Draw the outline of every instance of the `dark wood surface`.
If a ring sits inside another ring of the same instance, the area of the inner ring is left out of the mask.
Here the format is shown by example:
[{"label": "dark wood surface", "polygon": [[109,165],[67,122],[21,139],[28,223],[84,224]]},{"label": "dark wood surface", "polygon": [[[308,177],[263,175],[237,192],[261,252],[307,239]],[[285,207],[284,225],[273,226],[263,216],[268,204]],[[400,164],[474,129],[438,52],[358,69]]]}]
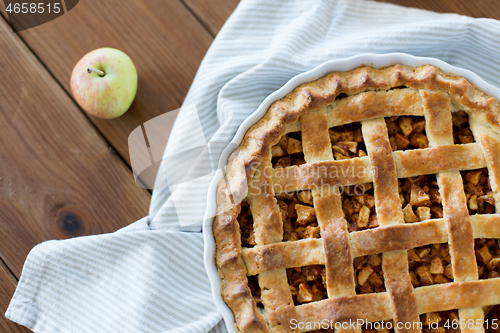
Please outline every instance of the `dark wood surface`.
[{"label": "dark wood surface", "polygon": [[185,4],[204,27],[209,31],[211,35],[215,37],[218,32],[228,18],[237,6],[239,2],[238,0],[212,0],[208,1],[204,0],[183,0]]},{"label": "dark wood surface", "polygon": [[66,238],[114,231],[146,215],[150,197],[149,192],[135,185],[132,174],[127,166],[50,74],[16,34],[12,33],[7,23],[0,19],[0,62],[3,66],[0,82],[0,143],[0,209],[0,257],[18,279],[25,257],[33,246],[45,240]]},{"label": "dark wood surface", "polygon": [[[203,57],[217,33],[238,4],[238,0],[81,0],[75,8],[58,19],[17,34],[11,31],[3,5],[0,0],[0,61],[2,69],[0,79],[0,183],[0,313],[4,313],[15,289],[26,255],[33,246],[45,240],[112,232],[146,215],[151,193],[135,185],[130,167],[127,142],[131,131],[152,118],[180,107]],[[116,120],[103,120],[87,115],[73,101],[69,85],[70,74],[77,61],[89,51],[104,46],[116,47],[129,54],[135,63],[139,74],[139,91],[130,111]],[[489,0],[464,1],[460,0],[384,0],[393,3],[442,12],[453,12],[470,16],[500,19],[500,2]],[[9,321],[2,315],[0,321],[0,332],[28,332],[30,331]]]},{"label": "dark wood surface", "polygon": [[[115,0],[81,0],[74,9],[61,17],[38,27],[20,32],[19,35],[67,93],[71,96],[70,79],[73,68],[80,58],[94,49],[107,46],[117,48],[128,54],[135,63],[139,76],[139,86],[136,98],[131,108],[124,116],[112,121],[104,120],[91,116],[89,118],[98,130],[125,161],[129,162],[127,139],[131,131],[145,122],[168,111],[179,108],[188,90],[199,65],[213,38],[184,5],[179,0],[137,0],[133,1]],[[4,7],[0,10],[5,18]]]},{"label": "dark wood surface", "polygon": [[[0,261],[0,313],[4,314],[7,309],[8,304],[11,298],[14,293],[17,281],[15,277],[11,274],[3,262]],[[30,332],[32,331],[20,325],[18,325],[9,320],[5,319],[2,314],[2,319],[0,319],[0,331],[7,333],[23,333]]]},{"label": "dark wood surface", "polygon": [[384,0],[380,0],[380,2],[384,2],[391,3],[403,6],[411,7],[434,11],[442,13],[455,13],[469,16],[477,18],[490,18],[500,20],[500,2],[495,0],[476,0],[472,1],[456,0]]}]

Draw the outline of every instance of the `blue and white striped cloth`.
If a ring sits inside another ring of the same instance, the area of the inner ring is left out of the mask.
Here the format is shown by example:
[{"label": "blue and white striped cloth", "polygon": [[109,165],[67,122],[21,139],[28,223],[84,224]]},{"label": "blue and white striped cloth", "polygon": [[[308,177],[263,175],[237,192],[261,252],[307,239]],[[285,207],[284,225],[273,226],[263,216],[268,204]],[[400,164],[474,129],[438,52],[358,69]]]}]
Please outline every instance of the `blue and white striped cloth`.
[{"label": "blue and white striped cloth", "polygon": [[[27,258],[19,285],[6,314],[8,318],[39,333],[58,332],[98,333],[121,332],[225,332],[225,327],[213,302],[202,259],[203,245],[201,227],[210,172],[188,174],[190,165],[211,171],[210,160],[192,153],[177,155],[189,145],[192,138],[190,113],[181,111],[173,129],[158,182],[170,179],[171,187],[154,191],[149,215],[116,233],[43,243],[35,247]],[[311,0],[305,1],[243,0],[218,35],[202,63],[183,105],[195,105],[208,143],[229,142],[242,121],[257,108],[263,99],[297,74],[311,69],[326,61],[364,53],[404,52],[415,55],[439,58],[453,65],[469,69],[496,86],[500,86],[500,57],[497,52],[500,41],[500,22],[487,19],[474,19],[453,14],[440,14],[362,0]]]}]

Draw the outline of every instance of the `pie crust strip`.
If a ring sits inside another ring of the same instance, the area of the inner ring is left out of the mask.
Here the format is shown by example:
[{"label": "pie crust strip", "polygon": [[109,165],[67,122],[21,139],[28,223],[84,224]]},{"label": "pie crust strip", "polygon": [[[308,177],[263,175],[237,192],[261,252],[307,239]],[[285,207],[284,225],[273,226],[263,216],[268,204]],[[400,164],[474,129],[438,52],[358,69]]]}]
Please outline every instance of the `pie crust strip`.
[{"label": "pie crust strip", "polygon": [[[444,219],[435,219],[411,224],[399,224],[349,233],[351,253],[353,258],[374,254],[400,250],[407,250],[431,244],[448,243],[447,225]],[[309,238],[296,241],[292,241],[251,248],[244,248],[242,254],[248,270],[248,275],[253,275],[276,268],[280,269],[297,267],[303,265],[325,265],[325,259],[324,248],[322,239]],[[474,215],[470,217],[474,238],[500,238],[500,214],[493,214],[489,215]]]},{"label": "pie crust strip", "polygon": [[[448,230],[448,241],[453,272],[454,282],[460,282],[478,280],[478,271],[475,258],[473,230],[469,217],[469,213],[461,176],[459,171],[444,171],[436,175],[442,200],[444,216]],[[422,97],[426,121],[426,132],[430,147],[434,147],[454,144],[452,118],[451,112],[452,108],[450,98],[446,93],[439,91],[438,92],[423,90],[419,91]],[[484,312],[481,306],[472,308],[459,308],[459,320],[484,320]],[[477,332],[484,332],[484,329],[466,327],[462,329],[462,333]]]},{"label": "pie crust strip", "polygon": [[[420,97],[417,90],[409,88],[400,89],[385,91],[370,91],[364,92],[335,101],[329,105],[323,107],[327,114],[329,128],[342,125],[369,119],[384,117],[399,116],[403,115],[422,116],[423,112],[422,106],[420,102]],[[286,133],[292,132],[301,130],[299,124],[295,123],[287,127]]]},{"label": "pie crust strip", "polygon": [[[273,169],[274,192],[278,193],[305,190],[323,186],[343,186],[373,182],[373,177],[368,156],[346,160],[316,162],[283,168]],[[393,152],[393,156],[398,178],[405,178],[453,170],[472,170],[486,167],[486,160],[478,143],[470,143],[472,144],[439,146],[432,148]]]},{"label": "pie crust strip", "polygon": [[470,216],[470,219],[473,231],[474,238],[493,238],[500,239],[500,214],[486,214],[484,215],[474,215]]},{"label": "pie crust strip", "polygon": [[317,162],[283,168],[276,168],[273,175],[274,189],[276,193],[304,190],[308,190],[325,186],[329,187],[349,185],[372,182],[372,177],[370,167],[370,163],[368,157],[363,157],[346,160],[333,161],[333,160]]},{"label": "pie crust strip", "polygon": [[485,158],[488,171],[490,184],[492,189],[496,205],[496,212],[500,213],[500,139],[500,135],[496,133],[487,125],[483,125],[477,120],[475,115],[469,116],[471,129],[477,142],[479,142],[480,146]]},{"label": "pie crust strip", "polygon": [[[247,198],[253,218],[254,239],[257,247],[262,245],[273,244],[280,244],[283,238],[283,227],[282,218],[274,194],[271,173],[272,166],[269,156],[256,171],[250,183]],[[272,332],[298,332],[298,330],[292,328],[290,324],[290,320],[297,320],[297,315],[288,282],[286,269],[274,269],[258,274],[258,281],[261,291],[261,298],[264,306],[266,318]]]},{"label": "pie crust strip", "polygon": [[390,296],[387,292],[378,293],[350,296],[342,296],[296,306],[299,320],[299,323],[308,323],[321,322],[325,320],[329,322],[345,322],[350,320],[355,323],[357,319],[362,319],[369,322],[373,322],[392,319],[393,313]]},{"label": "pie crust strip", "polygon": [[[500,279],[496,278],[494,279],[480,280],[474,281],[449,283],[422,287],[415,289],[415,294],[417,298],[418,310],[420,314],[430,312],[447,311],[453,309],[470,309],[481,308],[484,306],[500,304]],[[464,297],[464,295],[469,295],[469,297]]]},{"label": "pie crust strip", "polygon": [[333,127],[355,122],[377,118],[407,115],[412,116],[423,116],[423,111],[418,90],[408,88],[385,91],[370,91],[364,92],[338,100],[326,107],[329,111],[329,127]]},{"label": "pie crust strip", "polygon": [[225,207],[231,207],[230,209],[219,211],[213,226],[213,232],[217,246],[225,251],[216,251],[215,260],[218,268],[218,272],[222,279],[221,292],[223,299],[235,314],[235,320],[240,330],[248,333],[270,332],[265,319],[257,309],[255,301],[248,286],[247,273],[244,262],[241,256],[241,238],[239,228],[239,224],[234,222],[241,210],[241,205],[230,205],[227,201],[230,197],[226,186],[222,185],[218,187],[217,196],[218,205]]},{"label": "pie crust strip", "polygon": [[[404,222],[398,190],[398,184],[396,168],[391,148],[386,124],[384,118],[379,118],[362,122],[362,131],[367,151],[372,167],[376,211],[380,227]],[[383,252],[382,265],[386,289],[389,293],[394,309],[394,321],[402,323],[414,323],[419,321],[416,301],[408,270],[408,260],[406,251],[400,251]],[[416,332],[419,330],[412,328],[406,328],[396,328],[396,332]]]},{"label": "pie crust strip", "polygon": [[325,259],[323,243],[322,239],[311,238],[295,241],[291,241],[256,247],[243,249],[243,258],[246,264],[248,271],[248,275],[254,275],[266,271],[274,269],[279,269],[308,266],[311,265],[325,265]]},{"label": "pie crust strip", "polygon": [[438,172],[454,170],[469,170],[478,169],[486,167],[486,163],[482,151],[477,143],[470,144],[438,146],[429,148],[394,152],[393,155],[395,161],[398,178],[405,178],[438,173]]},{"label": "pie crust strip", "polygon": [[[326,278],[326,288],[328,298],[355,295],[354,270],[348,235],[347,224],[343,214],[341,197],[337,187],[317,187],[312,189],[313,201],[324,247]],[[304,156],[307,163],[326,161],[333,161],[332,147],[329,135],[329,128],[327,116],[324,109],[311,113],[307,113],[301,117],[303,146]],[[339,332],[361,332],[361,328],[338,329]]]},{"label": "pie crust strip", "polygon": [[[335,322],[355,321],[360,318],[372,322],[391,319],[393,314],[391,298],[388,292],[349,296],[343,296],[297,306],[298,323],[308,323],[321,322],[325,320]],[[490,279],[477,281],[447,283],[416,288],[415,293],[416,301],[419,314],[452,310],[458,308],[471,308],[500,304],[500,279]],[[463,295],[474,295],[474,297],[463,297]]]}]

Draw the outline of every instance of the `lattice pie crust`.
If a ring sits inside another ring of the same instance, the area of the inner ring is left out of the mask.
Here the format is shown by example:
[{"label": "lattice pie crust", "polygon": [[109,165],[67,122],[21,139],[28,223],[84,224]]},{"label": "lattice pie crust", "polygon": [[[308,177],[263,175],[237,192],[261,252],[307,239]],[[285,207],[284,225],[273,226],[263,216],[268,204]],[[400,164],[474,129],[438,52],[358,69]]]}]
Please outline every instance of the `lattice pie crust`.
[{"label": "lattice pie crust", "polygon": [[[300,332],[289,323],[334,322],[361,319],[369,321],[418,322],[441,321],[439,331],[444,332],[443,319],[482,320],[493,314],[498,316],[500,300],[500,280],[497,268],[500,261],[500,251],[496,239],[500,239],[500,106],[496,100],[480,91],[465,79],[445,73],[433,66],[410,67],[398,65],[382,69],[363,67],[347,72],[331,73],[315,81],[301,85],[282,99],[273,103],[263,118],[248,130],[240,146],[231,156],[226,172],[225,182],[219,185],[217,198],[219,210],[213,228],[216,245],[216,262],[222,282],[222,297],[234,314],[237,328],[241,332]],[[485,332],[483,327],[467,327],[461,331]],[[417,332],[419,328],[397,328],[398,332]]]}]

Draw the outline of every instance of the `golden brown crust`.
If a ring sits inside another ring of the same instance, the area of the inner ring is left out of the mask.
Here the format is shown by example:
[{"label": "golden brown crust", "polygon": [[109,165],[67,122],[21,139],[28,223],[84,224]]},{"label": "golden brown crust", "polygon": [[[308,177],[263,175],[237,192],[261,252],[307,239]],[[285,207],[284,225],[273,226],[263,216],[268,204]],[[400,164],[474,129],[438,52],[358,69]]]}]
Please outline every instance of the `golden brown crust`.
[{"label": "golden brown crust", "polygon": [[314,193],[315,206],[317,207],[318,213],[317,217],[321,228],[324,249],[326,272],[327,291],[329,297],[348,296],[355,294],[355,287],[352,255],[350,250],[348,233],[345,220],[343,216],[340,195],[331,191],[324,190]]},{"label": "golden brown crust", "polygon": [[[500,279],[483,280],[457,283],[453,283],[442,285],[435,285],[418,288],[415,292],[417,298],[418,310],[419,313],[424,313],[442,311],[459,308],[465,308],[500,304]],[[474,297],[463,297],[463,295],[474,295]]]},{"label": "golden brown crust", "polygon": [[[354,258],[377,253],[382,253],[391,251],[406,250],[430,244],[448,243],[448,236],[445,219],[435,219],[419,223],[411,224],[396,224],[385,227],[361,231],[349,234],[352,257]],[[243,250],[243,256],[248,268],[248,275],[253,275],[270,270],[276,267],[280,269],[296,267],[301,264],[314,265],[320,265],[325,264],[325,256],[322,239],[307,239],[294,242],[285,242]],[[500,238],[500,215],[495,213],[490,215],[475,215],[470,218],[475,239],[480,238]],[[268,260],[260,260],[265,255]],[[290,253],[294,254],[293,258]]]},{"label": "golden brown crust", "polygon": [[500,159],[497,157],[500,156],[500,138],[498,134],[483,126],[477,121],[472,121],[471,126],[475,132],[483,152],[489,172],[490,178],[490,184],[494,194],[497,212],[500,210]]},{"label": "golden brown crust", "polygon": [[393,311],[390,304],[390,296],[386,293],[377,293],[375,294],[369,294],[353,296],[346,296],[334,298],[297,306],[299,322],[320,322],[325,319],[329,321],[338,322],[343,322],[351,320],[355,322],[358,319],[363,319],[372,322],[392,319]]},{"label": "golden brown crust", "polygon": [[497,239],[500,238],[500,215],[497,214],[493,215],[474,215],[470,217],[470,219],[472,226],[474,238],[493,238]]},{"label": "golden brown crust", "polygon": [[259,167],[258,171],[251,181],[246,199],[249,203],[254,221],[254,235],[256,244],[269,244],[279,242],[283,239],[282,234],[283,225],[278,207],[276,201],[270,177],[270,175],[266,175],[266,169],[270,169],[270,163],[264,163]]},{"label": "golden brown crust", "polygon": [[370,91],[351,96],[340,100],[332,106],[332,110],[335,110],[335,117],[331,113],[330,127],[363,120],[384,117],[407,115],[423,115],[422,105],[418,91],[413,89],[396,89],[398,90],[380,91]]},{"label": "golden brown crust", "polygon": [[400,223],[404,221],[401,209],[401,202],[397,190],[398,186],[396,168],[392,154],[392,150],[389,142],[387,128],[383,118],[368,120],[362,124],[362,129],[365,140],[368,155],[370,159],[374,185],[374,191],[377,213],[379,222],[382,226],[391,224]]},{"label": "golden brown crust", "polygon": [[435,147],[447,145],[453,145],[453,133],[451,109],[451,100],[447,94],[441,91],[436,92],[424,90],[421,90],[420,93],[424,108],[424,113],[426,117],[426,130],[429,141],[429,147]]},{"label": "golden brown crust", "polygon": [[296,308],[295,308],[288,284],[286,270],[282,269],[283,270],[275,270],[261,273],[258,277],[259,284],[262,291],[261,298],[267,310],[267,319],[273,332],[299,332],[295,330],[289,325],[290,321],[297,318]]},{"label": "golden brown crust", "polygon": [[463,188],[462,179],[458,171],[444,172],[438,175],[438,181],[443,202],[445,218],[448,228],[448,233],[453,270],[454,280],[458,282],[476,280],[478,279],[478,273],[475,258],[473,236],[472,227],[470,222],[467,208],[467,204]]},{"label": "golden brown crust", "polygon": [[[318,222],[321,229],[321,237],[323,241],[325,260],[326,273],[325,279],[328,298],[355,295],[355,287],[353,263],[349,243],[347,224],[343,215],[341,197],[339,193],[333,189],[322,188],[312,189],[312,195],[314,199],[314,204],[317,215]],[[333,161],[333,156],[328,129],[328,120],[324,109],[321,109],[314,113],[306,113],[301,118],[304,153],[305,160],[309,163],[325,161]]]},{"label": "golden brown crust", "polygon": [[292,242],[284,242],[251,248],[244,249],[242,254],[248,270],[248,275],[253,275],[274,269],[279,269],[297,267],[312,265],[325,265],[323,241],[320,239],[311,238]]},{"label": "golden brown crust", "polygon": [[[453,272],[453,277],[455,282],[478,280],[478,271],[475,259],[473,231],[468,212],[468,207],[462,182],[462,178],[458,171],[445,171],[438,174],[437,179],[442,200],[444,216],[448,231],[448,240]],[[453,129],[451,99],[442,92],[433,92],[421,91],[422,97],[427,118],[427,137],[431,147],[450,145],[454,144]],[[473,320],[480,318],[484,319],[484,313],[482,307],[459,309],[459,318]],[[469,333],[474,331],[467,328],[462,331]],[[475,331],[482,332],[482,328]]]},{"label": "golden brown crust", "polygon": [[[277,193],[307,190],[323,186],[341,186],[373,182],[373,178],[368,157],[363,157],[346,160],[326,161],[274,169],[273,174],[274,191]],[[477,143],[443,146],[418,150],[396,151],[392,153],[396,166],[398,178],[405,178],[451,170],[469,170],[482,168],[486,166],[484,155]]]},{"label": "golden brown crust", "polygon": [[[500,215],[469,217],[461,177],[458,171],[487,167],[496,204],[496,211],[500,212],[500,105],[495,99],[483,93],[463,78],[447,74],[432,66],[412,67],[398,65],[382,69],[363,67],[347,72],[331,73],[313,82],[303,84],[282,99],[273,103],[263,118],[248,130],[239,148],[231,155],[226,174],[227,183],[218,189],[218,215],[215,219],[213,231],[216,244],[216,263],[222,278],[222,296],[235,315],[236,323],[241,332],[294,332],[287,325],[290,319],[297,318],[299,322],[327,319],[341,321],[350,318],[361,318],[374,321],[392,319],[400,321],[418,321],[418,313],[468,307],[459,311],[461,319],[482,318],[482,306],[500,303],[500,284],[498,280],[478,281],[473,244],[473,237],[500,237]],[[401,209],[397,178],[436,173],[443,201],[444,219],[405,225]],[[277,192],[311,190],[323,238],[282,242],[281,221],[274,196]],[[406,250],[413,247],[443,242],[449,242],[455,282],[414,289],[410,283]],[[380,228],[348,234],[335,191],[321,188],[373,182]],[[299,267],[326,263],[328,299],[294,307],[288,288],[284,268]],[[431,148],[392,152],[383,117],[400,116],[425,116],[427,134]],[[383,263],[387,293],[352,295],[352,258],[373,253],[384,252]],[[344,160],[333,160],[327,128],[360,121],[369,156]],[[284,134],[302,130],[304,156],[307,164],[274,169],[264,177],[254,177],[256,170],[270,166],[270,150]],[[239,202],[246,198],[250,204],[254,220],[256,247],[242,249],[237,217],[240,210]],[[477,143],[454,145],[450,112],[456,110],[466,110]],[[259,274],[265,315],[258,309],[249,289],[247,275]],[[334,277],[331,270],[350,272]],[[336,100],[342,92],[348,97]]]},{"label": "golden brown crust", "polygon": [[[253,217],[254,235],[255,242],[257,246],[261,246],[281,242],[283,238],[283,225],[280,212],[274,194],[272,180],[270,172],[271,164],[270,159],[260,165],[250,183],[247,197]],[[267,309],[266,318],[272,332],[299,332],[290,327],[286,322],[297,317],[285,270],[273,270],[258,275],[258,282],[261,289],[261,297],[263,305]]]},{"label": "golden brown crust", "polygon": [[[349,234],[352,258],[378,253],[410,249],[430,244],[436,244],[448,242],[448,238],[445,221],[440,219],[413,224],[395,224],[380,228],[370,229]],[[243,255],[248,271],[248,275],[253,275],[274,269],[292,268],[301,265],[321,265],[326,263],[323,241],[319,239],[307,239],[294,242],[286,242],[251,248],[243,250]],[[473,223],[479,231],[476,238],[492,238],[500,234],[500,227],[496,226],[500,220],[500,216],[478,216],[473,217]],[[486,232],[482,231],[482,223],[493,228]]]},{"label": "golden brown crust", "polygon": [[[374,184],[374,190],[376,206],[379,223],[382,227],[405,222],[401,208],[401,202],[398,193],[398,184],[396,168],[389,140],[387,127],[383,118],[379,118],[362,122],[362,129],[365,140],[368,155],[371,162]],[[419,322],[416,301],[408,270],[408,260],[406,251],[383,252],[383,266],[386,288],[391,298],[394,311],[394,318],[396,322],[408,323]],[[400,329],[400,332],[415,332],[416,329]]]},{"label": "golden brown crust", "polygon": [[[222,296],[224,300],[235,313],[235,318],[241,331],[248,332],[269,332],[264,318],[257,310],[256,304],[251,295],[246,276],[246,270],[241,257],[241,243],[238,223],[233,222],[239,212],[239,206],[235,205],[233,209],[227,212],[223,212],[216,217],[213,231],[218,249],[215,259],[222,281]],[[227,196],[225,187],[221,186],[218,190],[218,197]]]},{"label": "golden brown crust", "polygon": [[351,246],[353,257],[358,257],[366,255],[402,250],[406,250],[430,244],[436,244],[448,242],[445,220],[440,219],[413,224],[396,224],[381,228],[371,229],[350,234],[351,242]]},{"label": "golden brown crust", "polygon": [[[402,323],[415,323],[419,321],[417,305],[414,289],[410,280],[408,268],[408,260],[406,251],[392,251],[383,254],[383,267],[386,284],[386,288],[392,299],[392,303],[394,314],[394,321]],[[404,327],[398,331],[402,332],[418,332],[419,330],[413,327],[409,328]]]},{"label": "golden brown crust", "polygon": [[393,153],[397,170],[398,178],[407,178],[422,175],[440,173],[438,172],[453,170],[464,170],[485,168],[486,164],[483,153],[477,143],[471,143],[471,144],[440,146],[432,148],[403,151],[397,151]]},{"label": "golden brown crust", "polygon": [[306,162],[310,163],[324,161],[333,160],[333,156],[331,148],[331,142],[328,133],[328,121],[324,109],[313,113],[307,113],[302,116],[301,119],[303,142],[303,150]]},{"label": "golden brown crust", "polygon": [[340,186],[372,182],[372,177],[369,159],[365,157],[347,160],[327,161],[275,169],[273,175],[275,193],[296,191],[317,188],[324,186]]}]

